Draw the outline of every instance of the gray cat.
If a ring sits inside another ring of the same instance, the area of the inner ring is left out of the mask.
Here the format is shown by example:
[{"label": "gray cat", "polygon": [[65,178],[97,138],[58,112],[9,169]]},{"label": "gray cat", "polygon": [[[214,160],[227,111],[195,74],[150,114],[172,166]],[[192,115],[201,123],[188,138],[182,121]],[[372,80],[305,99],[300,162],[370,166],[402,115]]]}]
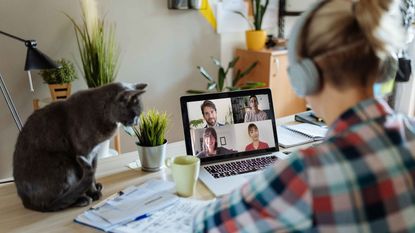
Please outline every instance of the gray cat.
[{"label": "gray cat", "polygon": [[97,160],[94,148],[100,143],[110,138],[114,133],[117,127],[117,121],[127,126],[133,124],[135,119],[139,116],[142,110],[139,98],[147,84],[130,85],[118,83],[114,83],[101,87],[77,92],[65,101],[55,102],[36,111],[29,117],[18,137],[14,153],[13,168],[13,173],[18,194],[26,208],[44,212],[61,210],[73,206],[85,206],[90,204],[91,200],[98,200],[101,196],[102,185],[95,182],[95,172]]}]

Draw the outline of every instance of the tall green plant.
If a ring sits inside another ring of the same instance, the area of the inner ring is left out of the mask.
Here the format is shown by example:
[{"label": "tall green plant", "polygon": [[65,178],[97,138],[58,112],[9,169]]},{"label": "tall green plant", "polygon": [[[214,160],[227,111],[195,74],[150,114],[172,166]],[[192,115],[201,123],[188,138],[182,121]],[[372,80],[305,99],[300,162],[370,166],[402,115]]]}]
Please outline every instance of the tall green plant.
[{"label": "tall green plant", "polygon": [[226,68],[222,66],[220,61],[213,57],[211,57],[212,61],[218,68],[218,75],[216,81],[202,66],[197,66],[201,74],[208,82],[207,86],[207,90],[192,90],[194,89],[187,90],[187,93],[194,94],[204,93],[213,91],[216,92],[231,91],[243,89],[250,89],[265,86],[264,82],[247,82],[241,86],[237,86],[237,83],[254,69],[258,62],[258,61],[253,62],[252,64],[242,71],[239,69],[235,71],[232,80],[232,86],[225,86],[225,82],[227,75],[231,68],[234,68],[240,57],[236,57],[231,60]]},{"label": "tall green plant", "polygon": [[252,30],[257,30],[257,31],[262,29],[262,21],[269,3],[269,0],[265,0],[265,4],[261,4],[261,0],[250,0],[251,2],[253,19],[252,22],[248,19],[246,15],[239,11],[235,11],[233,12],[242,16],[242,17],[246,19]]},{"label": "tall green plant", "polygon": [[81,0],[82,16],[82,23],[78,24],[73,18],[68,15],[67,16],[71,21],[74,26],[78,47],[81,58],[85,81],[90,88],[104,85],[112,82],[115,80],[118,69],[118,59],[119,53],[118,48],[115,42],[115,36],[114,25],[106,26],[105,19],[100,19],[98,16],[95,0]]}]

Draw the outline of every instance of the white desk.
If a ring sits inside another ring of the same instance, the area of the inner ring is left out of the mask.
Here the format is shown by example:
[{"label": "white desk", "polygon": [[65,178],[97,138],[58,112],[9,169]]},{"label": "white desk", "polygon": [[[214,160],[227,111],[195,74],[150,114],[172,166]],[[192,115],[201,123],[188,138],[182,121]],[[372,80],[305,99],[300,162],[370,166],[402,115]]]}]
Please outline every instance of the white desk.
[{"label": "white desk", "polygon": [[[20,199],[17,195],[14,183],[0,184],[0,232],[55,232],[59,233],[68,232],[101,232],[99,231],[73,222],[73,219],[90,207],[76,208],[71,208],[63,211],[51,213],[42,213],[25,209],[22,204]],[[128,186],[142,183],[151,178],[158,178],[172,180],[168,169],[164,168],[160,172],[150,173],[143,172],[139,169],[135,170],[130,169],[126,165],[138,159],[137,151],[99,160],[97,172],[97,181],[103,184],[103,196],[101,200],[122,189]],[[183,141],[168,144],[167,151],[167,156],[186,155],[184,140]],[[196,194],[191,198],[208,200],[214,197],[212,193],[199,181],[196,187]],[[288,123],[290,118],[282,119],[277,123]]]}]

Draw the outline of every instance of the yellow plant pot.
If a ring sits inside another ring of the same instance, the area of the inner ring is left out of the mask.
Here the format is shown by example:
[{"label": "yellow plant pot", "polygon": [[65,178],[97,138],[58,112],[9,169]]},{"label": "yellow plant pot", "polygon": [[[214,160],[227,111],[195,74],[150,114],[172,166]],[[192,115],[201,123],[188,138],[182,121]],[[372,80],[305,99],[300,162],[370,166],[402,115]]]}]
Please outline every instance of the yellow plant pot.
[{"label": "yellow plant pot", "polygon": [[246,31],[246,44],[248,49],[251,50],[260,50],[264,48],[266,40],[266,31],[262,30],[257,31],[253,30],[249,30],[251,31]]},{"label": "yellow plant pot", "polygon": [[71,84],[69,83],[66,83],[62,84],[49,84],[49,87],[52,99],[54,100],[52,101],[60,100],[64,100],[68,98],[71,93]]}]

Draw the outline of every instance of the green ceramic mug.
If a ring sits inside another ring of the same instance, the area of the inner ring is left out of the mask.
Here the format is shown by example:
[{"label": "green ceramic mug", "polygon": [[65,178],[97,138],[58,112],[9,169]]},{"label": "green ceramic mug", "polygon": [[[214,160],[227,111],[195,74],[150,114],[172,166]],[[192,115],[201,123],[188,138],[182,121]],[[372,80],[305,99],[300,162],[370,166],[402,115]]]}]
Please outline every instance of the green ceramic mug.
[{"label": "green ceramic mug", "polygon": [[172,173],[173,179],[176,185],[176,191],[179,196],[189,197],[193,195],[194,191],[197,181],[199,173],[200,165],[200,160],[197,156],[185,155],[183,156],[179,156],[172,158],[167,158],[165,161],[166,166],[170,168]]}]

